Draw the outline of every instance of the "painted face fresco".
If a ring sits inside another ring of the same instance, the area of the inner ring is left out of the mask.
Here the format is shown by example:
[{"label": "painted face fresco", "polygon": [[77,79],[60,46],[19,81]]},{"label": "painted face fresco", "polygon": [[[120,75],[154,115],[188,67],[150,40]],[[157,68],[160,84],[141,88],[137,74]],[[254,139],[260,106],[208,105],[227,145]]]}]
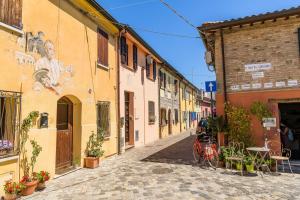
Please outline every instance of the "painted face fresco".
[{"label": "painted face fresco", "polygon": [[48,59],[50,60],[55,58],[55,49],[53,43],[51,41],[47,40],[44,45],[45,49],[45,52]]}]

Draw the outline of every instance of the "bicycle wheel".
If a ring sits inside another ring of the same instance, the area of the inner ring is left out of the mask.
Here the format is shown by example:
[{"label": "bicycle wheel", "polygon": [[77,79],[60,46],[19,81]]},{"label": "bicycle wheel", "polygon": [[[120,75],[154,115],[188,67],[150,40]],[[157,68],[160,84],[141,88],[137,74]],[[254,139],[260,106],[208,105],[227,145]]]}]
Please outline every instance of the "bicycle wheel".
[{"label": "bicycle wheel", "polygon": [[218,166],[219,159],[219,155],[216,149],[214,148],[212,148],[212,155],[210,157],[209,162],[210,166],[216,170],[216,169]]},{"label": "bicycle wheel", "polygon": [[200,161],[201,153],[200,155],[201,150],[199,146],[196,141],[195,141],[193,145],[193,153],[194,161],[197,163],[201,162]]}]

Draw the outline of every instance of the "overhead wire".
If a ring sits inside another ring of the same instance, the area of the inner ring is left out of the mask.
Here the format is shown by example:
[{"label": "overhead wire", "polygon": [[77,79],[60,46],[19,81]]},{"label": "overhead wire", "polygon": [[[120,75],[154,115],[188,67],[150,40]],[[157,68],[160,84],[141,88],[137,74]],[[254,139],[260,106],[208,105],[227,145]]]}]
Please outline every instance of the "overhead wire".
[{"label": "overhead wire", "polygon": [[148,1],[143,1],[135,3],[127,4],[114,7],[106,9],[109,10],[113,10],[123,8],[131,7],[135,6],[142,5],[153,2],[158,1],[156,0],[146,0]]}]

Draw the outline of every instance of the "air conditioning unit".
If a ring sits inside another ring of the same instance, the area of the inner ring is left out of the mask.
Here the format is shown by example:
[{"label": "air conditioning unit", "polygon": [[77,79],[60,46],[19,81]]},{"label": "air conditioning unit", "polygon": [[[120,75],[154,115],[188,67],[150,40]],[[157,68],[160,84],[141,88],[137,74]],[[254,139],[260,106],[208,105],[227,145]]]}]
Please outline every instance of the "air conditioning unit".
[{"label": "air conditioning unit", "polygon": [[153,64],[153,57],[152,59],[151,55],[147,55],[146,58],[147,65],[148,64],[150,65]]},{"label": "air conditioning unit", "polygon": [[205,54],[205,60],[207,65],[211,65],[213,62],[212,56],[212,52],[210,51],[206,51]]}]

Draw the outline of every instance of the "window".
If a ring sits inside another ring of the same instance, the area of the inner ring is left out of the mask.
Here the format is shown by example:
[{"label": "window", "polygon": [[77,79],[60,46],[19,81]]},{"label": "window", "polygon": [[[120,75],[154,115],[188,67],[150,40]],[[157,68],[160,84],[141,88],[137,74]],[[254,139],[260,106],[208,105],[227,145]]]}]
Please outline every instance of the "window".
[{"label": "window", "polygon": [[148,110],[149,124],[151,124],[155,123],[155,103],[152,101],[148,101]]},{"label": "window", "polygon": [[177,124],[179,122],[178,109],[173,110],[175,111],[175,124]]},{"label": "window", "polygon": [[16,154],[18,149],[19,132],[19,128],[18,124],[20,124],[20,115],[21,101],[21,97],[19,93],[5,92],[0,91],[0,158]]},{"label": "window", "polygon": [[162,108],[161,110],[160,123],[161,126],[166,126],[167,122],[167,120],[166,109]]},{"label": "window", "polygon": [[134,44],[133,46],[133,69],[136,70],[137,70],[138,62],[138,50],[136,46]]},{"label": "window", "polygon": [[104,135],[105,137],[109,137],[110,135],[110,102],[99,102],[97,105],[97,128],[98,130],[102,130],[104,131]]},{"label": "window", "polygon": [[0,0],[0,20],[1,22],[6,24],[17,28],[22,29],[22,0]]},{"label": "window", "polygon": [[108,67],[108,34],[104,32],[104,31],[99,28],[98,29],[98,61],[97,59],[98,64],[102,65],[106,67]]},{"label": "window", "polygon": [[128,64],[128,46],[126,42],[126,39],[123,35],[120,40],[120,48],[121,54],[120,52],[121,56],[121,63],[124,64]]},{"label": "window", "polygon": [[157,66],[156,66],[157,64],[155,60],[152,61],[152,65],[150,60],[153,58],[150,59],[149,54],[146,58],[146,74],[147,78],[154,81],[156,80],[157,72]]},{"label": "window", "polygon": [[174,92],[176,96],[178,93],[178,80],[174,80]]}]

